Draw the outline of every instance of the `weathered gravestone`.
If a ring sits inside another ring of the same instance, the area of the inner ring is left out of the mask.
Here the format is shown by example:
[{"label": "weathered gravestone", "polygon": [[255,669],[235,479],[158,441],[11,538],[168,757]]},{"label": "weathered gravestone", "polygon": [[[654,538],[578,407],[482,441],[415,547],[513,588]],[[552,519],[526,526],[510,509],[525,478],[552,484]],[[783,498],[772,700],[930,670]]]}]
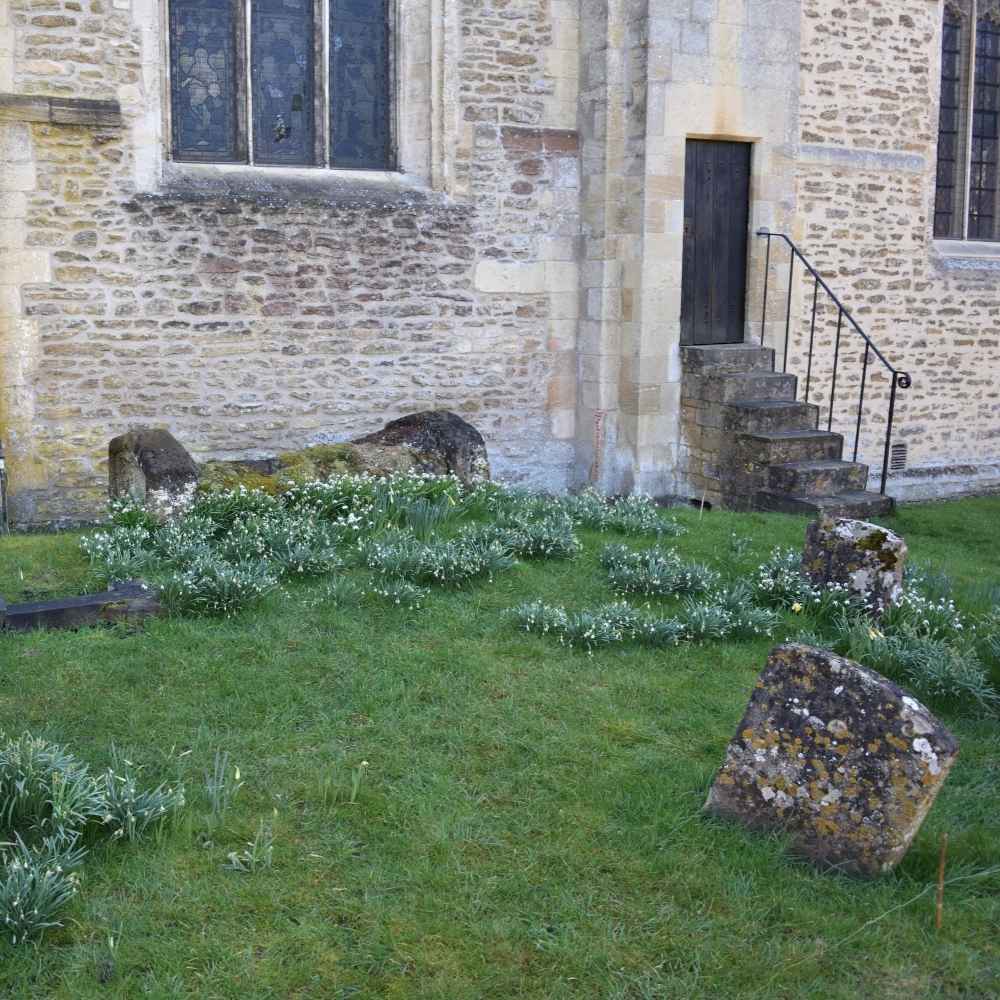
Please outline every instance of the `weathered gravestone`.
[{"label": "weathered gravestone", "polygon": [[411,414],[390,422],[381,430],[358,439],[351,443],[358,446],[405,447],[411,450],[421,471],[439,474],[452,474],[467,483],[490,479],[490,467],[484,439],[477,429],[454,413],[442,410]]},{"label": "weathered gravestone", "polygon": [[178,493],[198,482],[199,470],[192,457],[167,430],[139,429],[115,438],[109,443],[109,493],[112,499],[132,496],[144,501],[149,493],[163,491],[172,494]]},{"label": "weathered gravestone", "polygon": [[840,584],[862,599],[871,613],[877,614],[899,601],[903,592],[903,577],[907,548],[904,540],[889,530],[867,522],[845,518],[823,517],[807,526],[802,564],[804,572],[814,584],[822,586],[832,583]]},{"label": "weathered gravestone", "polygon": [[73,597],[10,605],[0,599],[0,630],[27,631],[42,629],[76,629],[104,624],[125,622],[136,623],[163,613],[157,592],[140,581],[128,581],[115,584],[109,591]]},{"label": "weathered gravestone", "polygon": [[905,854],[959,753],[956,739],[920,703],[879,674],[831,652],[799,644],[787,644],[773,649],[704,806],[707,812],[754,828],[784,830],[790,837],[792,850],[823,866],[871,877],[892,869]]},{"label": "weathered gravestone", "polygon": [[207,489],[227,489],[241,485],[270,492],[280,491],[285,485],[352,473],[379,477],[412,472],[440,475],[453,474],[468,485],[491,477],[485,440],[475,427],[449,411],[428,411],[406,416],[389,423],[381,430],[349,442],[337,442],[332,434],[329,443],[321,443],[264,460],[250,461],[211,461],[201,468],[201,485]]}]

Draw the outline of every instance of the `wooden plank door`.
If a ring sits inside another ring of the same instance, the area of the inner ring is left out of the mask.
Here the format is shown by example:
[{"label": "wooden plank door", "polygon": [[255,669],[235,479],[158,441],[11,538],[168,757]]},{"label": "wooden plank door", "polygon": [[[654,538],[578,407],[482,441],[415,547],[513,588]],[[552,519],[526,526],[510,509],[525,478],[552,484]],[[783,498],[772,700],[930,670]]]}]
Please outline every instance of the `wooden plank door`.
[{"label": "wooden plank door", "polygon": [[750,187],[751,145],[747,143],[690,139],[686,146],[681,322],[681,343],[685,345],[740,343],[744,338]]}]

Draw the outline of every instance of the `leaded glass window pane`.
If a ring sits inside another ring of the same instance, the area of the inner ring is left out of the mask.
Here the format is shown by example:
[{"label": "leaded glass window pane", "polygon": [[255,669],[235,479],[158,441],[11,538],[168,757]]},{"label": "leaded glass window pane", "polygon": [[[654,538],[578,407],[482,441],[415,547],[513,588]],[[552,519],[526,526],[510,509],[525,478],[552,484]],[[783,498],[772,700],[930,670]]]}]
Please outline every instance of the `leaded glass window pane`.
[{"label": "leaded glass window pane", "polygon": [[314,17],[314,0],[253,0],[251,30],[253,141],[255,162],[271,164],[312,165],[315,161],[314,106],[315,102]]},{"label": "leaded glass window pane", "polygon": [[172,114],[172,148],[175,159],[211,162],[245,162],[268,165],[392,168],[392,89],[393,67],[389,15],[396,0],[168,0],[170,44],[170,91]]},{"label": "leaded glass window pane", "polygon": [[993,240],[997,238],[998,158],[1000,151],[1000,16],[992,12],[978,19],[976,37],[975,86],[972,121],[972,145],[970,163],[968,239]]},{"label": "leaded glass window pane", "polygon": [[330,132],[331,166],[390,169],[390,59],[388,25],[388,0],[331,0],[330,26]]},{"label": "leaded glass window pane", "polygon": [[961,238],[964,213],[966,141],[967,133],[965,123],[968,99],[968,40],[971,33],[971,15],[952,2],[946,5],[943,24],[939,129],[934,230],[934,235],[939,238]]},{"label": "leaded glass window pane", "polygon": [[231,162],[239,159],[237,63],[238,5],[234,0],[172,0],[170,8],[170,41],[171,99],[174,156],[179,159]]}]

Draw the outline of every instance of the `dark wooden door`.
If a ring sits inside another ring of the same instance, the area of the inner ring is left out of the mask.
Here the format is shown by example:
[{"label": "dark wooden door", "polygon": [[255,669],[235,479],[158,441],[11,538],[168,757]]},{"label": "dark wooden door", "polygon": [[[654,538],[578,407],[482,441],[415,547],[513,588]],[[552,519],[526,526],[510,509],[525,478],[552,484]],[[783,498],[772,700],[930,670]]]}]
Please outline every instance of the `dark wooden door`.
[{"label": "dark wooden door", "polygon": [[686,146],[681,324],[681,343],[687,345],[740,343],[744,338],[750,183],[751,145],[746,143],[691,139]]}]

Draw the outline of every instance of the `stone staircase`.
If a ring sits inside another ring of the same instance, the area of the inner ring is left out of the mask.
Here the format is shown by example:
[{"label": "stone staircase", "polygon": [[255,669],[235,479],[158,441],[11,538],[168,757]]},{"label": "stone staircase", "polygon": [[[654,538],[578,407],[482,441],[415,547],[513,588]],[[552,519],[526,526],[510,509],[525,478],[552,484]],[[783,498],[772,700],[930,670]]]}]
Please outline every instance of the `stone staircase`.
[{"label": "stone staircase", "polygon": [[819,406],[797,401],[797,377],[774,372],[774,350],[746,344],[683,347],[682,422],[688,457],[689,478],[700,499],[732,509],[777,511],[815,516],[824,513],[863,518],[887,514],[895,508],[893,499],[867,490],[868,465],[843,460],[844,440],[840,434],[817,430]]}]

